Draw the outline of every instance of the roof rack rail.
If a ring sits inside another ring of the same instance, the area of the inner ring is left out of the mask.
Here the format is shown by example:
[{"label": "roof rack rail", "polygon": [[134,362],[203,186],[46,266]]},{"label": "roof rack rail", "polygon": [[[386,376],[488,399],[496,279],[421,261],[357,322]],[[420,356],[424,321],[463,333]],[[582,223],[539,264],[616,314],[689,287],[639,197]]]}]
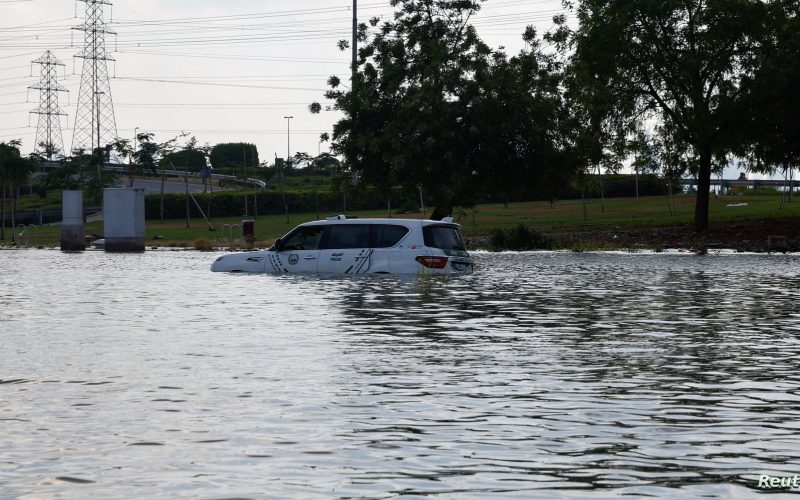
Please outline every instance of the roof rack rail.
[{"label": "roof rack rail", "polygon": [[332,216],[327,216],[326,220],[341,220],[356,219],[359,217],[355,216],[350,216],[342,214],[338,215]]}]

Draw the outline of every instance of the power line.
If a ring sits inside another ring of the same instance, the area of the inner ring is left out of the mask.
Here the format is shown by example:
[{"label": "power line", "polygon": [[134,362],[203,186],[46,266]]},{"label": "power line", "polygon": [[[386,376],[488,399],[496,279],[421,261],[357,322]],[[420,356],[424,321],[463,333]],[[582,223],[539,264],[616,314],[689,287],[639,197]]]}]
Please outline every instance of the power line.
[{"label": "power line", "polygon": [[[351,5],[340,5],[340,6],[311,9],[298,9],[279,11],[237,14],[222,16],[217,15],[213,16],[192,17],[152,20],[118,20],[115,24],[120,26],[133,25],[155,25],[175,23],[184,23],[188,21],[215,22],[222,20],[247,19],[294,16],[321,13],[327,13],[341,11],[349,11]],[[386,3],[378,3],[366,4],[363,8],[371,8],[386,7]]]},{"label": "power line", "polygon": [[[231,135],[286,135],[286,130],[250,130],[208,129],[200,129],[188,130],[184,128],[182,129],[148,129],[146,130],[150,132],[177,133],[181,133],[185,132],[193,135],[206,133],[208,134]],[[298,131],[292,130],[292,134],[313,135],[318,135],[327,130],[319,129],[321,130],[302,130]]]},{"label": "power line", "polygon": [[346,63],[347,60],[314,58],[292,57],[264,57],[240,55],[222,54],[202,54],[194,52],[190,53],[181,53],[157,51],[142,51],[122,50],[118,53],[125,54],[130,54],[153,55],[169,57],[201,58],[204,59],[217,59],[247,61],[280,62],[303,63],[330,64],[339,64]]},{"label": "power line", "polygon": [[63,18],[35,23],[30,24],[26,25],[7,27],[0,27],[0,31],[10,31],[30,28],[44,25],[57,22],[68,21],[72,20],[71,16],[66,18]]},{"label": "power line", "polygon": [[280,90],[289,90],[304,91],[323,92],[328,89],[314,88],[294,87],[272,86],[253,85],[233,84],[209,82],[189,81],[181,81],[164,79],[148,78],[122,77],[116,77],[117,80],[129,81],[178,84],[211,86],[228,87],[265,89]]},{"label": "power line", "polygon": [[211,102],[193,103],[178,103],[174,102],[166,103],[145,103],[139,102],[137,103],[115,103],[115,106],[120,107],[163,107],[204,106],[240,106],[244,107],[253,106],[265,106],[308,105],[308,102],[293,102],[253,103],[215,103]]}]

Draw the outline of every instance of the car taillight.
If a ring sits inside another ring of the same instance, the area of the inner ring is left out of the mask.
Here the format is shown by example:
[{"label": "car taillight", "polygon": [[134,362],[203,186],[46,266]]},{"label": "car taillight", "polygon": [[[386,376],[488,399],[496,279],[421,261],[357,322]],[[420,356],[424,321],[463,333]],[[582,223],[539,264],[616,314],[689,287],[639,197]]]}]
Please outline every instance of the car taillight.
[{"label": "car taillight", "polygon": [[448,261],[448,257],[434,256],[419,256],[415,258],[417,262],[428,268],[437,269],[442,269],[446,267]]}]

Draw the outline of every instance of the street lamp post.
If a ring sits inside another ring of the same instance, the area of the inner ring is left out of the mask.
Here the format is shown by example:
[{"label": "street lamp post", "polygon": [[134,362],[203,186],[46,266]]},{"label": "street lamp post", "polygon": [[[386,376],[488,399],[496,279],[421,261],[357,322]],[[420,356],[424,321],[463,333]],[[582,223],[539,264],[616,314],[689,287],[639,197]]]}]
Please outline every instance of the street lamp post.
[{"label": "street lamp post", "polygon": [[[283,173],[280,169],[276,173],[278,176],[278,178],[286,216],[286,223],[289,224],[289,216],[288,205],[286,202],[285,195],[283,189]],[[284,163],[284,169],[286,164],[288,164],[290,155],[290,121],[294,116],[284,116],[285,119],[287,119],[287,157]],[[277,162],[276,167],[277,169]]]},{"label": "street lamp post", "polygon": [[293,116],[284,116],[285,119],[287,119],[287,155],[286,162],[288,163],[290,160],[291,155],[290,152],[290,120],[294,118]]},{"label": "street lamp post", "polygon": [[138,140],[138,131],[139,127],[135,127],[134,132],[134,136],[132,145],[131,155],[129,161],[129,170],[130,168],[129,177],[129,187],[132,188],[134,183],[133,178],[134,177],[133,156],[137,150]]}]

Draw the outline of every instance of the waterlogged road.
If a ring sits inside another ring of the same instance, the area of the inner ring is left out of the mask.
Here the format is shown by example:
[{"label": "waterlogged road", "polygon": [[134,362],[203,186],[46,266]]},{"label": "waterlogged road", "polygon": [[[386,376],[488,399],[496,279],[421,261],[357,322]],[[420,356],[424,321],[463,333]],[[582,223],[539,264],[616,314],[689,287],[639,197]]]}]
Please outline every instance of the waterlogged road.
[{"label": "waterlogged road", "polygon": [[652,496],[666,498],[749,498],[759,494],[758,477],[800,475],[800,256],[710,256],[543,253],[477,254],[477,274],[448,282],[386,278],[327,278],[226,275],[207,272],[215,254],[151,252],[144,255],[62,254],[51,251],[0,252],[0,498],[174,497],[211,498],[301,498],[427,496],[482,498],[494,494],[512,498],[600,498]]}]

